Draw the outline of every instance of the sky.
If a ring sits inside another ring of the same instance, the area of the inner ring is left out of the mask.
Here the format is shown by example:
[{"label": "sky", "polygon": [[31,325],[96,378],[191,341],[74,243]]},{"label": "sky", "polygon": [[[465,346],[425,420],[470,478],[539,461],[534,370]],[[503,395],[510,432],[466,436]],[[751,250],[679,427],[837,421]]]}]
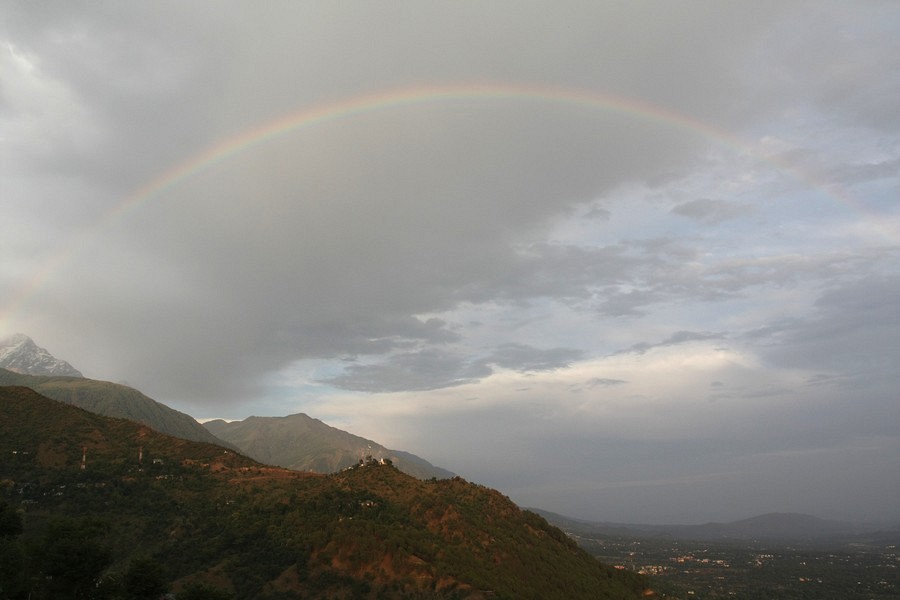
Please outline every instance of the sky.
[{"label": "sky", "polygon": [[769,512],[801,512],[834,519],[900,522],[900,82],[900,4],[893,2],[299,2],[1,2],[0,17],[0,334],[23,333],[91,378],[122,382],[201,420],[304,413],[392,448],[406,450],[529,505],[584,519],[650,523],[727,521]]}]

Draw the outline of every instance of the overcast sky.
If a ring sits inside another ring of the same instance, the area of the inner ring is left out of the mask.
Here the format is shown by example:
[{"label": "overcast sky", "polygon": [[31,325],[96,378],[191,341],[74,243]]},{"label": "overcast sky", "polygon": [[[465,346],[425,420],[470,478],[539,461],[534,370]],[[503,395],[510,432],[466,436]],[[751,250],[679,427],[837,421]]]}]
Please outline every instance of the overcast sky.
[{"label": "overcast sky", "polygon": [[198,419],[307,414],[393,448],[406,450],[506,494],[519,503],[595,520],[698,523],[779,511],[806,512],[831,519],[900,519],[900,3],[873,2],[223,2],[1,2],[0,37],[0,334],[23,333],[91,378],[124,382]]}]

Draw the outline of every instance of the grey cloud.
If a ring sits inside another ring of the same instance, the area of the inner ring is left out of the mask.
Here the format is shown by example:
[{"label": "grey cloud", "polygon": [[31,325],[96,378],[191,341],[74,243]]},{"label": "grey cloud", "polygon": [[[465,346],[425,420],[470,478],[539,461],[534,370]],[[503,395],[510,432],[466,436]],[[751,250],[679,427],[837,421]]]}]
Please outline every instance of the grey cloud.
[{"label": "grey cloud", "polygon": [[852,253],[838,252],[823,252],[814,256],[794,254],[775,255],[758,258],[725,260],[712,265],[703,270],[694,288],[695,297],[707,296],[713,298],[740,294],[757,286],[788,286],[809,281],[837,281],[851,277],[875,263],[890,260],[890,250],[860,250]]},{"label": "grey cloud", "polygon": [[824,174],[829,181],[837,182],[846,185],[857,183],[866,182],[897,176],[900,171],[900,158],[882,161],[875,163],[870,163],[846,165],[839,168],[831,168],[828,173]]},{"label": "grey cloud", "polygon": [[774,339],[783,333],[791,330],[801,323],[802,319],[795,317],[781,318],[777,320],[760,327],[753,328],[742,333],[740,337],[750,340],[767,340]]},{"label": "grey cloud", "polygon": [[[725,88],[737,85],[724,60],[709,63],[709,47],[715,43],[720,57],[728,55],[720,44],[726,30],[735,57],[752,38],[752,25],[762,27],[775,16],[768,10],[633,6],[628,12],[601,5],[565,5],[548,12],[538,5],[526,9],[517,3],[501,3],[475,10],[453,6],[356,7],[353,11],[287,3],[253,7],[251,20],[246,4],[198,2],[187,5],[127,3],[102,11],[83,5],[45,11],[31,6],[8,5],[4,33],[24,51],[40,57],[43,70],[75,89],[81,102],[105,118],[106,146],[92,153],[58,155],[57,166],[74,165],[93,171],[95,183],[111,175],[122,187],[135,186],[218,139],[305,106],[353,96],[365,90],[399,87],[422,81],[528,81],[595,86],[602,88],[695,110],[698,97],[711,110]],[[613,128],[606,132],[620,143],[619,152],[603,154],[592,164],[615,163],[624,176],[632,169],[621,157],[642,155],[648,161],[662,157],[661,144],[631,144],[625,129]],[[663,56],[669,64],[651,77],[643,67],[660,62],[656,39],[669,39],[674,46]],[[690,83],[691,99],[679,97],[668,78]],[[716,21],[716,27],[698,28],[699,16]],[[688,26],[692,36],[676,35],[679,28]],[[565,30],[565,39],[550,34]]]},{"label": "grey cloud", "polygon": [[[782,109],[788,117],[791,110],[805,104],[812,105],[815,109],[860,125],[884,131],[900,128],[900,118],[890,98],[900,86],[900,46],[892,26],[876,29],[870,27],[873,17],[885,23],[896,23],[898,18],[897,6],[889,2],[875,2],[869,6],[870,12],[840,3],[828,3],[811,12],[808,5],[800,4],[790,7],[782,21],[766,33],[759,50],[746,67],[751,71],[766,69],[774,62],[780,63],[778,70],[763,79],[750,100],[760,102],[771,111],[772,104],[764,97],[776,89],[782,96]],[[783,35],[798,23],[805,24],[792,35]]]},{"label": "grey cloud", "polygon": [[[218,32],[222,11],[200,12],[164,2],[152,7],[134,3],[121,3],[112,9],[96,11],[77,2],[47,10],[31,6],[7,4],[0,34],[15,51],[34,60],[35,74],[53,83],[53,88],[68,90],[73,109],[82,110],[92,118],[97,140],[89,146],[58,144],[35,163],[50,171],[117,194],[126,194],[170,166],[211,143],[216,135],[209,131],[209,108],[219,97],[220,85],[229,53],[229,44]],[[78,131],[83,124],[75,120],[60,124],[60,135]],[[21,118],[21,114],[5,114],[9,119]]]},{"label": "grey cloud", "polygon": [[793,399],[797,397],[797,390],[790,386],[782,385],[771,385],[763,383],[764,384],[753,386],[736,386],[732,387],[724,386],[716,386],[713,392],[708,395],[707,400],[711,402],[716,402],[724,400],[739,401],[744,401],[751,400],[755,401],[767,399],[778,398]]},{"label": "grey cloud", "polygon": [[667,339],[660,343],[660,345],[674,345],[694,341],[703,341],[713,339],[722,339],[726,337],[725,334],[719,333],[705,332],[680,331],[673,334]]},{"label": "grey cloud", "polygon": [[522,372],[548,371],[568,367],[572,362],[581,358],[584,354],[580,350],[564,348],[541,349],[518,343],[508,343],[498,346],[489,356],[480,358],[467,356],[454,351],[430,348],[394,354],[375,364],[351,364],[345,367],[344,373],[320,381],[343,389],[370,392],[422,391],[452,387],[473,382],[493,374],[493,365]]},{"label": "grey cloud", "polygon": [[900,338],[900,277],[892,275],[866,277],[841,283],[820,297],[812,314],[797,318],[774,329],[779,343],[766,348],[766,355],[775,363],[832,373],[878,375],[877,379],[897,380],[896,366],[900,360],[900,351],[892,341]]},{"label": "grey cloud", "polygon": [[[158,395],[238,400],[253,392],[249,381],[298,359],[404,351],[419,341],[441,345],[454,337],[452,331],[407,332],[414,315],[448,311],[463,302],[526,302],[542,296],[589,303],[598,286],[631,282],[636,258],[614,245],[598,249],[534,244],[556,218],[626,182],[686,165],[705,141],[682,130],[615,112],[551,101],[487,95],[460,103],[453,99],[390,107],[307,128],[249,148],[165,189],[104,230],[102,247],[88,244],[67,271],[53,278],[54,291],[70,298],[69,323],[82,322],[96,344],[118,349],[96,360]],[[721,116],[741,85],[732,68],[760,30],[777,17],[776,4],[761,8],[564,5],[553,10],[502,3],[473,9],[456,6],[363,7],[347,12],[313,5],[277,4],[247,8],[247,4],[126,4],[102,11],[83,6],[51,12],[23,5],[10,8],[1,33],[24,53],[37,57],[40,71],[73,91],[77,103],[96,116],[103,139],[89,153],[58,152],[51,161],[77,172],[84,184],[103,188],[96,214],[210,145],[299,110],[391,88],[477,81],[527,82],[553,90],[556,85],[637,97],[669,108]],[[147,380],[139,371],[168,374]],[[74,289],[90,280],[90,294]]]},{"label": "grey cloud", "polygon": [[764,331],[754,331],[754,336],[748,340],[763,361],[780,368],[799,369],[812,373],[802,385],[792,390],[793,395],[807,394],[816,399],[816,408],[803,418],[809,427],[818,429],[831,439],[871,436],[895,437],[900,423],[896,407],[896,393],[900,380],[896,366],[900,358],[896,342],[900,333],[900,277],[892,275],[870,275],[840,282],[821,295],[813,308],[805,314],[775,323]]},{"label": "grey cloud", "polygon": [[307,323],[283,323],[273,334],[273,338],[268,340],[273,346],[280,345],[280,351],[286,353],[314,352],[320,356],[333,355],[360,355],[383,354],[398,350],[409,349],[424,344],[442,345],[461,340],[459,334],[448,328],[448,324],[441,319],[431,318],[424,321],[411,317],[401,318],[384,317],[380,319],[358,320],[349,319],[322,322],[319,326],[311,326]]},{"label": "grey cloud", "polygon": [[582,358],[584,353],[580,350],[567,348],[559,348],[541,349],[518,343],[507,343],[499,346],[484,362],[502,367],[516,370],[521,372],[534,371],[547,371],[567,367],[573,362]]},{"label": "grey cloud", "polygon": [[596,219],[605,221],[609,220],[611,216],[611,212],[604,208],[594,205],[585,213],[584,218],[589,219]]},{"label": "grey cloud", "polygon": [[[425,324],[411,315],[451,309],[462,302],[525,303],[554,297],[577,310],[591,309],[603,316],[640,316],[663,302],[711,301],[745,294],[755,286],[786,285],[808,280],[838,280],[864,265],[871,266],[878,256],[789,256],[756,261],[717,262],[699,271],[690,266],[691,247],[660,241],[591,248],[554,244],[506,245],[502,239],[475,236],[452,223],[460,217],[451,212],[445,230],[437,224],[446,211],[430,216],[409,205],[410,213],[385,208],[381,225],[373,213],[376,207],[323,211],[318,205],[271,204],[267,215],[248,205],[232,204],[230,218],[220,223],[235,236],[222,237],[220,228],[205,229],[204,220],[220,219],[216,206],[188,205],[187,217],[171,233],[155,229],[130,233],[129,244],[145,242],[159,262],[134,274],[155,276],[156,289],[136,288],[128,311],[115,307],[135,270],[126,254],[113,253],[71,271],[78,283],[93,282],[86,296],[70,293],[70,312],[77,312],[84,322],[99,324],[91,334],[104,345],[120,347],[139,337],[148,342],[132,352],[134,364],[154,363],[169,376],[153,384],[160,393],[210,393],[201,387],[217,386],[220,399],[252,393],[252,381],[247,375],[276,369],[296,359],[350,355],[382,355],[416,347],[421,343],[441,345],[461,341],[459,331],[435,320]],[[165,349],[186,336],[205,340],[206,364],[199,365]],[[197,367],[223,373],[211,382],[196,377]],[[199,270],[198,251],[220,257]],[[181,297],[166,290],[190,285],[192,293]],[[452,370],[433,387],[458,378]],[[421,217],[418,227],[394,226]],[[325,218],[326,224],[311,228],[304,223]],[[343,229],[340,241],[324,233]],[[141,373],[128,373],[126,379],[139,382]],[[230,239],[246,238],[248,243],[235,246]],[[222,319],[233,324],[228,329],[218,325]],[[296,258],[278,257],[284,251]],[[109,266],[96,272],[102,261]]]},{"label": "grey cloud", "polygon": [[702,341],[726,339],[729,336],[724,333],[708,332],[678,331],[661,341],[656,343],[642,342],[635,344],[627,349],[618,351],[614,354],[623,354],[630,353],[643,354],[652,349],[662,347],[672,346],[695,341]]},{"label": "grey cloud", "polygon": [[720,200],[704,199],[699,199],[680,204],[671,209],[672,213],[697,220],[705,223],[714,224],[748,214],[752,209],[748,206]]},{"label": "grey cloud", "polygon": [[[712,302],[746,296],[753,289],[768,286],[790,286],[812,281],[836,281],[853,276],[860,270],[890,259],[890,250],[875,250],[852,253],[825,253],[814,256],[791,254],[752,258],[732,259],[727,257],[705,264],[697,261],[697,249],[684,242],[667,239],[655,239],[623,244],[603,249],[605,271],[596,273],[592,281],[584,283],[583,292],[590,295],[592,308],[601,315],[610,317],[643,316],[654,306],[669,302]],[[601,255],[598,251],[594,255],[599,260]]]},{"label": "grey cloud", "polygon": [[585,383],[586,387],[591,388],[600,386],[605,387],[615,386],[622,385],[628,383],[626,380],[615,379],[609,378],[592,378]]},{"label": "grey cloud", "polygon": [[605,316],[617,317],[628,316],[641,316],[646,314],[645,307],[659,302],[667,298],[664,294],[651,290],[631,290],[623,291],[613,288],[602,291],[602,299],[594,305],[597,312]]},{"label": "grey cloud", "polygon": [[513,300],[544,297],[567,298],[578,301],[590,298],[596,286],[628,282],[637,274],[648,260],[646,257],[630,255],[625,247],[618,245],[599,247],[586,247],[570,245],[541,243],[522,248],[511,256],[507,272],[498,274],[492,294]]},{"label": "grey cloud", "polygon": [[349,365],[343,374],[320,381],[343,389],[368,392],[424,391],[467,384],[489,375],[492,371],[489,366],[480,361],[472,362],[464,357],[451,353],[433,349],[400,354],[390,357],[385,363],[370,365]]}]

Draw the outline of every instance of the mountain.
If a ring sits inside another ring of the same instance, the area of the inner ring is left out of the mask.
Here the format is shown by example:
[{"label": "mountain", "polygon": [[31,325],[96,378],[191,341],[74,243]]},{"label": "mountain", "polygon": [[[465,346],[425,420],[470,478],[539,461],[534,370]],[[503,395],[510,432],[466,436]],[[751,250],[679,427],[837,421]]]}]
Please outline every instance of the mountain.
[{"label": "mountain", "polygon": [[5,369],[0,369],[0,385],[11,385],[28,387],[49,398],[68,403],[101,415],[128,419],[142,423],[160,432],[190,440],[231,446],[210,433],[193,418],[154,400],[134,389],[124,385],[78,377],[41,376],[16,373]]},{"label": "mountain", "polygon": [[318,420],[301,413],[284,417],[250,417],[242,421],[227,422],[222,420],[209,421],[203,424],[213,435],[232,444],[249,456],[262,462],[295,470],[331,473],[356,464],[367,456],[377,459],[388,458],[400,471],[421,479],[454,477],[453,473],[432,465],[425,460],[409,453],[388,449],[374,442],[330,426]]},{"label": "mountain", "polygon": [[823,538],[832,538],[858,532],[858,527],[849,523],[823,519],[810,515],[794,513],[769,513],[728,523],[711,523],[695,528],[698,532],[717,538],[777,539],[809,540]]},{"label": "mountain", "polygon": [[128,420],[108,418],[48,399],[25,387],[1,387],[0,396],[0,544],[5,562],[0,572],[0,588],[11,597],[76,598],[96,589],[98,597],[151,597],[133,592],[149,581],[156,597],[167,588],[180,597],[189,586],[202,584],[220,593],[203,597],[270,600],[281,598],[457,598],[636,599],[647,593],[645,578],[603,565],[535,513],[521,509],[499,492],[458,479],[421,481],[376,461],[328,476],[266,466],[221,447],[170,437]]},{"label": "mountain", "polygon": [[65,361],[57,359],[45,349],[36,345],[31,338],[23,334],[15,334],[0,341],[0,368],[23,374],[77,377],[82,377],[81,373]]},{"label": "mountain", "polygon": [[454,477],[454,474],[410,453],[388,449],[374,442],[337,429],[302,414],[271,418],[252,417],[240,422],[211,421],[202,426],[192,417],[162,404],[127,386],[87,379],[68,363],[57,359],[26,335],[16,334],[0,342],[0,385],[19,385],[29,387],[50,398],[68,403],[102,415],[130,419],[147,425],[158,431],[189,440],[220,444],[242,452],[262,462],[296,470],[329,473],[354,465],[367,456],[391,459],[400,470],[421,479]]},{"label": "mountain", "polygon": [[714,522],[698,525],[650,525],[584,521],[537,509],[533,509],[557,527],[576,535],[589,534],[680,539],[704,541],[740,540],[811,542],[848,540],[854,537],[880,531],[879,525],[866,525],[821,519],[810,515],[794,513],[770,513],[736,521],[721,523]]}]

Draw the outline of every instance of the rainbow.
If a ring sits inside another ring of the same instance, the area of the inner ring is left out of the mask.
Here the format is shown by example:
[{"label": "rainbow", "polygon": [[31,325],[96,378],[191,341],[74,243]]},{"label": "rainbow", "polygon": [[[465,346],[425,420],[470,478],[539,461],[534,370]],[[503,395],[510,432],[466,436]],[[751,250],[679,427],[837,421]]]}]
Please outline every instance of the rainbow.
[{"label": "rainbow", "polygon": [[7,321],[50,277],[102,231],[131,211],[199,173],[225,162],[250,149],[303,129],[359,115],[423,104],[454,100],[470,101],[478,99],[516,101],[528,100],[581,107],[589,110],[609,112],[654,122],[727,145],[770,165],[779,171],[788,173],[808,187],[820,190],[856,211],[864,210],[847,194],[838,188],[820,182],[794,166],[765,156],[751,144],[730,132],[690,116],[641,100],[608,93],[554,86],[478,83],[474,84],[436,85],[401,88],[372,93],[302,109],[249,129],[219,142],[169,169],[139,188],[101,215],[94,224],[87,228],[65,249],[51,259],[19,289],[0,312],[0,325]]}]

